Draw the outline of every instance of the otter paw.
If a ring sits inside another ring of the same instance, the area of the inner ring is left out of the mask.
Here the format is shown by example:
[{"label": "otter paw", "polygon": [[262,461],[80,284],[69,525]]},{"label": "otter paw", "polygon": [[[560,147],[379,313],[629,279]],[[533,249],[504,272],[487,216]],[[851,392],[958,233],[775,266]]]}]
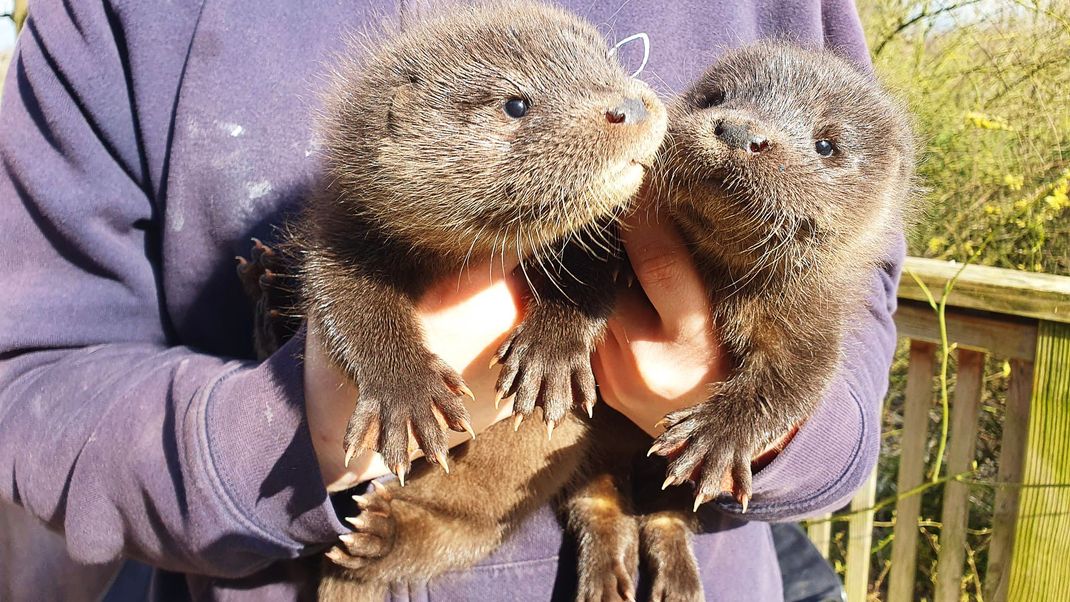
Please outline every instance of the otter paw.
[{"label": "otter paw", "polygon": [[593,530],[588,533],[587,546],[581,541],[580,550],[577,600],[583,602],[634,602],[636,589],[635,575],[638,571],[638,537],[634,518],[621,516],[612,519],[597,521],[604,524],[592,525]]},{"label": "otter paw", "polygon": [[262,358],[268,356],[282,345],[296,330],[299,318],[292,314],[292,296],[293,292],[287,283],[289,276],[286,272],[285,262],[277,252],[254,237],[249,260],[241,256],[236,257],[237,262],[236,271],[244,291],[253,304],[254,310],[254,343],[258,356]]},{"label": "otter paw", "polygon": [[729,492],[746,511],[751,495],[751,461],[761,450],[760,434],[742,414],[738,414],[728,409],[737,406],[715,398],[704,403],[670,413],[660,422],[667,428],[655,441],[648,453],[669,458],[668,474],[662,489],[688,481],[695,483],[695,509],[723,492]]},{"label": "otter paw", "polygon": [[608,566],[599,567],[598,572],[594,572],[588,579],[581,579],[576,599],[580,602],[635,602],[635,584],[632,576],[623,562],[618,559]]},{"label": "otter paw", "polygon": [[424,360],[406,370],[382,369],[375,377],[358,383],[358,399],[344,436],[345,462],[347,466],[359,447],[365,447],[379,452],[390,469],[397,475],[403,487],[410,468],[410,449],[420,448],[430,462],[437,463],[448,473],[446,428],[459,432],[467,432],[475,438],[468,411],[461,399],[464,395],[474,399],[472,392],[457,373],[436,356],[428,353]]},{"label": "otter paw", "polygon": [[649,571],[653,574],[650,597],[651,602],[700,602],[705,599],[696,559],[692,550],[686,517],[680,516],[674,511],[659,513],[645,517],[640,536]]},{"label": "otter paw", "polygon": [[353,499],[361,511],[360,516],[345,519],[353,527],[353,532],[340,536],[340,542],[325,554],[332,562],[350,570],[359,571],[390,553],[394,546],[397,535],[397,522],[391,507],[393,497],[388,488],[372,480],[374,491],[365,495],[354,495]]},{"label": "otter paw", "polygon": [[520,324],[496,352],[494,361],[503,365],[497,383],[496,405],[506,397],[513,397],[514,429],[518,428],[522,420],[531,414],[537,406],[541,406],[549,437],[553,429],[578,402],[590,416],[596,401],[596,388],[590,358],[594,343],[575,334],[543,333],[524,322]]},{"label": "otter paw", "polygon": [[690,563],[676,562],[671,564],[669,569],[656,572],[651,589],[650,602],[701,602],[705,600],[704,592],[696,564],[691,557]]}]

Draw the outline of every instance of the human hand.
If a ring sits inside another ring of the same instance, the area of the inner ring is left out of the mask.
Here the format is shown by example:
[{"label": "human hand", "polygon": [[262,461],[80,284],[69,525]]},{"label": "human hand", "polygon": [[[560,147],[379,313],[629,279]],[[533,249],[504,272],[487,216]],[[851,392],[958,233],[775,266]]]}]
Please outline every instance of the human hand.
[{"label": "human hand", "polygon": [[[469,266],[462,274],[436,285],[418,304],[418,316],[424,329],[428,348],[461,374],[475,396],[475,401],[465,400],[474,430],[480,432],[495,422],[510,415],[509,403],[498,410],[493,405],[497,372],[487,368],[493,353],[517,324],[520,314],[520,302],[513,280],[503,274],[511,271],[509,266]],[[318,336],[310,326],[306,339],[304,360],[306,413],[324,481],[329,491],[339,491],[390,472],[378,453],[363,449],[345,467],[342,441],[345,429],[357,398],[357,389],[325,356]],[[470,439],[467,434],[447,431],[450,445],[454,446]],[[413,448],[413,458],[420,454]]]},{"label": "human hand", "polygon": [[[712,314],[709,294],[684,242],[671,224],[659,222],[654,212],[638,211],[629,219],[623,234],[623,241],[639,285],[622,289],[604,341],[597,349],[593,359],[593,368],[603,400],[654,437],[663,431],[657,424],[667,413],[707,401],[711,384],[725,380],[731,372],[730,358],[719,340]],[[762,451],[752,462],[752,468],[759,469],[770,462],[795,435],[796,427]]]}]

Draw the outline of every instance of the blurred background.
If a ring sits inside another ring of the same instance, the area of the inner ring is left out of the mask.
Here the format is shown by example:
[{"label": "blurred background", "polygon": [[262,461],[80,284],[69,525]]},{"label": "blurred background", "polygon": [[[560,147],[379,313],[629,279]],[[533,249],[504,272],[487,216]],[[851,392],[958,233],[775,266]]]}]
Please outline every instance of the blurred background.
[{"label": "blurred background", "polygon": [[[1064,334],[1045,335],[1045,322],[1061,329],[1068,320],[1051,314],[1059,299],[1070,299],[1070,280],[1054,276],[1025,281],[1014,293],[1026,300],[1056,291],[1056,301],[1039,302],[1048,313],[989,307],[984,295],[997,295],[1010,273],[1070,274],[1070,1],[986,0],[857,0],[878,75],[908,106],[916,117],[922,150],[920,172],[925,190],[921,211],[908,233],[910,256],[1011,269],[966,273],[972,300],[961,313],[974,330],[961,330],[965,340],[1005,332],[988,328],[1000,324],[1038,340],[1067,340]],[[988,352],[969,356],[978,365],[969,372],[978,385],[970,446],[951,444],[968,478],[945,477],[963,488],[957,496],[947,497],[943,481],[907,491],[920,477],[904,480],[900,464],[910,457],[930,475],[938,458],[944,458],[940,429],[950,419],[939,404],[942,390],[936,377],[942,357],[948,362],[948,390],[956,391],[960,353],[954,353],[954,338],[944,355],[934,326],[914,341],[904,337],[892,374],[892,388],[885,405],[881,459],[875,476],[853,507],[829,519],[810,522],[810,532],[848,583],[851,600],[987,600],[1007,598],[1008,568],[989,570],[991,549],[1002,546],[1000,563],[1007,563],[1014,530],[997,541],[1000,506],[1014,524],[1018,494],[1000,494],[1002,446],[1024,438],[1025,432],[1006,433],[1009,395],[1037,403],[1044,384],[1038,375],[1037,390],[1016,391],[1033,381],[1033,358],[1015,360],[992,345]],[[26,11],[26,0],[0,0],[0,73],[5,72],[17,31]],[[908,371],[920,363],[908,349],[929,353],[921,365],[922,419],[906,425]],[[909,531],[913,553],[893,553],[895,537]],[[1028,451],[1017,450],[1018,476],[1029,464]],[[1028,590],[1022,577],[1009,598],[1035,599],[1012,594]],[[912,567],[893,571],[893,556]],[[1062,458],[1062,475],[1069,475],[1070,459]],[[947,516],[960,523],[951,537]],[[1043,343],[1033,343],[1039,367]],[[918,268],[939,269],[940,263],[918,263]],[[1057,571],[1039,580],[1057,579],[1068,576]],[[953,541],[955,552],[941,551],[947,541]],[[907,497],[917,500],[916,509],[902,503]],[[1070,395],[1067,384],[1053,395]],[[1066,487],[1066,483],[1038,484],[1042,487]],[[1019,543],[1025,532],[1019,517]],[[903,528],[906,511],[911,524]]]}]

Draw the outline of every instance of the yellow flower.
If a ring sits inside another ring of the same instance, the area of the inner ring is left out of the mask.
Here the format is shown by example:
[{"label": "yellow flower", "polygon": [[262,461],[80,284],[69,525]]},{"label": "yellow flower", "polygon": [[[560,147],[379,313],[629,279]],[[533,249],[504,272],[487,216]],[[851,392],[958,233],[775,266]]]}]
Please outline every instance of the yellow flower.
[{"label": "yellow flower", "polygon": [[983,129],[1013,131],[1013,129],[1003,118],[991,116],[978,112],[968,112],[963,116],[967,122],[977,128]]},{"label": "yellow flower", "polygon": [[1070,197],[1065,193],[1059,194],[1057,193],[1046,197],[1044,199],[1049,208],[1056,212],[1060,212],[1064,209],[1070,207]]},{"label": "yellow flower", "polygon": [[987,215],[1002,215],[1002,209],[996,205],[988,204],[984,206],[984,210]]},{"label": "yellow flower", "polygon": [[1017,191],[1022,189],[1024,185],[1024,176],[1011,174],[1006,174],[1003,181],[1006,186],[1012,190]]},{"label": "yellow flower", "polygon": [[938,236],[930,239],[928,243],[928,249],[931,254],[935,254],[941,251],[946,247],[948,242],[946,238]]}]

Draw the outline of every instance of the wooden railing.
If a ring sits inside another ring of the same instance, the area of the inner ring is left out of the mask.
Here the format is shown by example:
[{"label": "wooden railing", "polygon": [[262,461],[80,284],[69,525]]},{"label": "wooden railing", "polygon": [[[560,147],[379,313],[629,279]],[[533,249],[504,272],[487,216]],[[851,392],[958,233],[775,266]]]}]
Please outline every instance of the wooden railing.
[{"label": "wooden railing", "polygon": [[[950,406],[950,419],[936,570],[935,602],[959,602],[969,513],[969,476],[974,457],[986,355],[1009,361],[1010,375],[996,481],[982,485],[995,487],[995,501],[983,591],[985,601],[1062,602],[1070,600],[1070,278],[971,265],[963,270],[948,298],[945,321],[948,342],[955,346],[957,370]],[[886,602],[906,602],[915,600],[921,491],[930,480],[925,473],[927,444],[931,439],[929,414],[936,400],[933,379],[942,355],[940,323],[923,290],[907,272],[899,288],[900,305],[896,317],[900,337],[910,340],[890,569],[887,578]],[[876,484],[875,473],[853,500],[849,516],[845,579],[849,602],[862,602],[868,595]],[[959,272],[959,264],[909,257],[906,266],[939,299],[946,283]],[[832,522],[816,521],[808,527],[812,539],[827,555]]]}]

